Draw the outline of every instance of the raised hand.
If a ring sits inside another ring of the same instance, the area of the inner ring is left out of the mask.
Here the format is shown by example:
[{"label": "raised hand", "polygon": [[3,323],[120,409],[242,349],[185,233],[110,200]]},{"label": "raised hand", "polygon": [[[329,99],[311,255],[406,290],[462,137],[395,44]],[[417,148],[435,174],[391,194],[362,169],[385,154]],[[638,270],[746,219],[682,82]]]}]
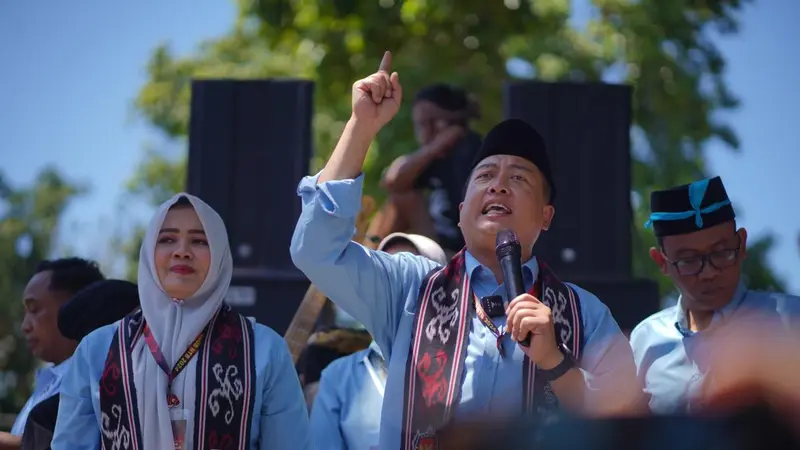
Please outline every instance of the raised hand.
[{"label": "raised hand", "polygon": [[448,125],[438,132],[429,145],[432,152],[438,157],[442,157],[448,153],[452,148],[465,134],[465,129],[459,125]]},{"label": "raised hand", "polygon": [[371,128],[376,132],[392,119],[400,108],[402,97],[402,91],[397,72],[391,72],[391,52],[386,51],[380,64],[378,71],[369,76],[354,83],[352,90],[352,117],[358,122]]}]

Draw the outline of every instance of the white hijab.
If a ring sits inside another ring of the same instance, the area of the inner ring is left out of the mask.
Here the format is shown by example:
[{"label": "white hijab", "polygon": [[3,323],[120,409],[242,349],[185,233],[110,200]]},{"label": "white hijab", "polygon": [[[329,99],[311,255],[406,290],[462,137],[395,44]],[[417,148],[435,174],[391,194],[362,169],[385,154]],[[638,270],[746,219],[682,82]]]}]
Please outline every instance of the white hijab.
[{"label": "white hijab", "polygon": [[[222,219],[211,207],[197,197],[181,192],[161,205],[149,224],[141,249],[138,273],[138,287],[143,315],[170,368],[185,351],[222,305],[231,281],[233,267],[226,228]],[[154,262],[154,254],[159,232],[169,209],[182,197],[186,197],[194,208],[202,224],[209,244],[211,261],[206,279],[195,294],[182,302],[174,301],[161,287]],[[139,339],[133,350],[133,364],[139,416],[144,449],[170,449],[174,447],[171,423],[171,413],[166,401],[168,379],[145,344],[144,339]],[[193,448],[194,413],[199,406],[195,404],[196,355],[173,382],[172,389],[182,403],[174,410],[186,410],[186,448]]]}]

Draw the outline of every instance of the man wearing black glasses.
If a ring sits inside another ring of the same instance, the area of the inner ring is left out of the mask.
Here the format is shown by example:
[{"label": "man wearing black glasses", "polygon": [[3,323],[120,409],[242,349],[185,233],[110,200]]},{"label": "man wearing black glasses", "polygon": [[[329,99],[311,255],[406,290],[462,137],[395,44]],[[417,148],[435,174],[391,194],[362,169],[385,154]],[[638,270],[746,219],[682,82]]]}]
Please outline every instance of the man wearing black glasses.
[{"label": "man wearing black glasses", "polygon": [[703,393],[713,381],[711,338],[720,327],[728,329],[746,324],[773,328],[787,325],[800,315],[800,298],[781,294],[748,290],[741,278],[741,265],[746,256],[747,231],[736,227],[735,213],[721,179],[715,177],[651,194],[651,215],[646,227],[652,227],[657,238],[658,246],[650,249],[650,256],[664,274],[670,277],[681,294],[677,305],[663,310],[646,319],[635,328],[630,337],[639,377],[649,397],[650,410],[656,413],[690,412],[701,408]]}]

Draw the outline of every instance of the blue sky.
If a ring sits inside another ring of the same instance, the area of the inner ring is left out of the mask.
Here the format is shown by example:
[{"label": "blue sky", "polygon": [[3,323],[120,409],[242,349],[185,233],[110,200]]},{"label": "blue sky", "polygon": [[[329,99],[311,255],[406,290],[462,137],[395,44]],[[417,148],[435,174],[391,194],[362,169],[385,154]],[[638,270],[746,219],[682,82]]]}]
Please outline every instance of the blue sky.
[{"label": "blue sky", "polygon": [[[89,184],[92,190],[69,208],[61,238],[62,244],[82,254],[108,261],[107,239],[125,225],[148,217],[149,211],[144,205],[128,203],[123,197],[123,185],[142,156],[144,143],[162,143],[159,135],[135,119],[130,107],[132,100],[145,81],[144,65],[155,45],[168,41],[177,52],[189,53],[199,41],[223,34],[233,21],[235,10],[233,1],[143,0],[129,3],[86,0],[79,2],[33,2],[11,1],[0,2],[0,137],[0,169],[14,183],[29,183],[43,166],[53,164],[71,179]],[[800,292],[800,254],[796,240],[800,227],[800,180],[796,139],[790,135],[798,130],[800,64],[790,56],[800,35],[795,24],[800,20],[800,2],[758,0],[746,9],[740,35],[718,41],[728,61],[728,83],[744,102],[742,108],[726,117],[739,133],[743,151],[736,154],[715,143],[708,145],[709,172],[722,176],[741,217],[740,222],[755,236],[772,231],[779,239],[770,261],[789,282],[792,292]]]}]

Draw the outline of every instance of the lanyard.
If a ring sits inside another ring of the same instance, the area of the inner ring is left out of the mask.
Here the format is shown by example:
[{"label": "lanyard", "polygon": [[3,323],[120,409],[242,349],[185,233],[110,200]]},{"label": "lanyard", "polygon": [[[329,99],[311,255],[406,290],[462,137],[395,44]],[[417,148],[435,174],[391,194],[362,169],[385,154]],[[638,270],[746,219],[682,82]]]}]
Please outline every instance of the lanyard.
[{"label": "lanyard", "polygon": [[175,364],[171,371],[163,354],[155,340],[147,324],[145,324],[142,333],[148,348],[159,366],[168,377],[167,394],[167,403],[170,408],[180,405],[180,401],[177,396],[171,392],[171,386],[173,381],[182,371],[193,357],[197,354],[205,336],[205,329],[198,335]]},{"label": "lanyard", "polygon": [[[375,353],[371,351],[364,358],[364,363],[371,378],[376,388],[381,396],[382,397],[384,396],[385,388],[386,373],[385,362],[376,353],[375,358],[370,357]],[[375,365],[379,365],[377,369]],[[382,373],[378,373],[379,369]]]},{"label": "lanyard", "polygon": [[496,345],[501,358],[505,358],[505,354],[502,340],[507,334],[505,331],[501,332],[488,316],[482,307],[480,299],[473,294],[474,300],[474,305],[478,318],[483,324],[496,338]]}]

